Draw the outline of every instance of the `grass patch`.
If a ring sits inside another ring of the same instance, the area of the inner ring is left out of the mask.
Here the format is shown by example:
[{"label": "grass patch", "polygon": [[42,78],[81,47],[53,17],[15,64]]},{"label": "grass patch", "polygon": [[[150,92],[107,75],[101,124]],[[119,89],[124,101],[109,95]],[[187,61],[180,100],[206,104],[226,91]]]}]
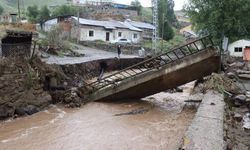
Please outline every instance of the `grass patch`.
[{"label": "grass patch", "polygon": [[[162,42],[162,40],[158,40],[157,43],[157,49],[159,49],[163,51],[164,52],[166,52],[170,50],[176,46],[181,44],[185,42],[185,38],[183,36],[179,35],[175,35],[173,39],[168,41],[163,40]],[[143,43],[143,47],[148,48],[152,48],[152,42],[151,40],[149,41],[144,41]]]}]

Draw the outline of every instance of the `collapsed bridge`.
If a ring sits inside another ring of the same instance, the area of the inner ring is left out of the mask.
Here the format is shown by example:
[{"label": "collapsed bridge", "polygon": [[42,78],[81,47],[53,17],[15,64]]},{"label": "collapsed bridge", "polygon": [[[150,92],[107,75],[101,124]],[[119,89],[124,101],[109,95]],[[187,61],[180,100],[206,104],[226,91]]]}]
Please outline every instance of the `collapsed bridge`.
[{"label": "collapsed bridge", "polygon": [[89,93],[84,97],[86,101],[108,100],[131,99],[138,99],[158,93],[184,84],[201,78],[210,74],[218,71],[220,60],[218,55],[217,57],[217,50],[214,45],[210,37],[208,36],[198,39],[179,47],[175,48],[172,50],[154,57],[148,59],[132,66],[126,68],[117,72],[111,74],[105,77],[98,81],[94,81],[87,85],[88,89],[91,89]]}]

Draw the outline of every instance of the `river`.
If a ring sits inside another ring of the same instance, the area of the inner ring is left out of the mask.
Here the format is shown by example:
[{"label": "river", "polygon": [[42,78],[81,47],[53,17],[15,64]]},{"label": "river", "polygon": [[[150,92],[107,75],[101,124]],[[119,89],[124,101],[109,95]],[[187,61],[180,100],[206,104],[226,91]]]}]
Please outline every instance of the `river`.
[{"label": "river", "polygon": [[[191,84],[183,85],[184,93],[160,93],[146,98],[142,100],[134,101],[100,102],[95,102],[89,103],[78,109],[68,109],[58,105],[53,105],[47,110],[35,114],[31,116],[16,119],[12,119],[0,122],[0,150],[168,150],[177,149],[187,128],[190,124],[195,114],[195,110],[185,107],[184,100],[190,99],[189,95]],[[134,110],[144,110],[141,112],[139,111],[135,114],[128,114]]]}]

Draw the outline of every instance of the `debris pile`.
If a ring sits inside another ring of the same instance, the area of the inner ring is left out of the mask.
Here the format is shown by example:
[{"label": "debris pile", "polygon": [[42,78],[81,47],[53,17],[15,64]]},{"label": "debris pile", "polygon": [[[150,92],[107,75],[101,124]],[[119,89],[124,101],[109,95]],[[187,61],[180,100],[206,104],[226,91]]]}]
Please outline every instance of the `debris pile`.
[{"label": "debris pile", "polygon": [[214,73],[206,79],[203,85],[204,85],[203,87],[203,91],[206,91],[210,89],[216,90],[223,93],[225,92],[229,92],[234,94],[241,93],[242,93],[241,89],[238,86],[235,82],[235,81],[229,78],[222,74],[218,74]]}]

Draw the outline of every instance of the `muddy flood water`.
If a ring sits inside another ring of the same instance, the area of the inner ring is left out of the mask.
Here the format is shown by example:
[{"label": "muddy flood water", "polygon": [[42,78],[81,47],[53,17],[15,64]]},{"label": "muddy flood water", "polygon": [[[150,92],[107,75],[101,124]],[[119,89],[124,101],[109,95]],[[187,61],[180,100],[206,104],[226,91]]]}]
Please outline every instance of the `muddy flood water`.
[{"label": "muddy flood water", "polygon": [[134,101],[104,102],[92,102],[78,109],[67,109],[59,105],[53,106],[49,109],[27,117],[0,122],[0,149],[3,150],[157,150],[170,150],[177,149],[186,130],[190,124],[195,114],[195,110],[185,107],[184,100],[189,99],[189,90],[192,85],[188,84],[183,87],[184,93],[160,93],[156,95],[148,97],[142,100]]}]

